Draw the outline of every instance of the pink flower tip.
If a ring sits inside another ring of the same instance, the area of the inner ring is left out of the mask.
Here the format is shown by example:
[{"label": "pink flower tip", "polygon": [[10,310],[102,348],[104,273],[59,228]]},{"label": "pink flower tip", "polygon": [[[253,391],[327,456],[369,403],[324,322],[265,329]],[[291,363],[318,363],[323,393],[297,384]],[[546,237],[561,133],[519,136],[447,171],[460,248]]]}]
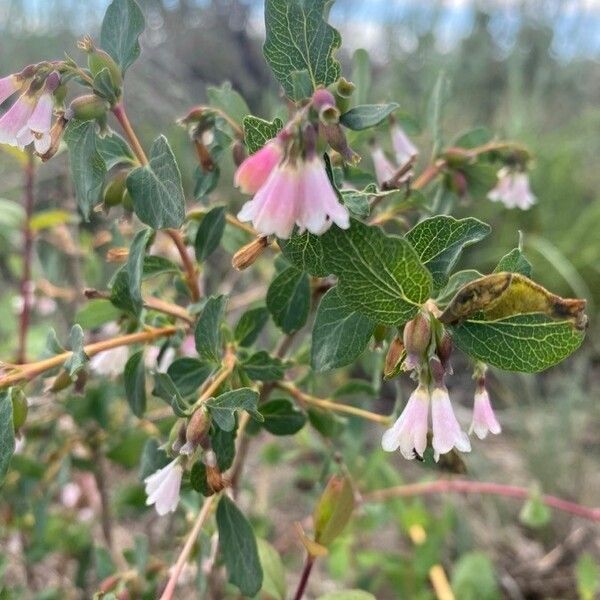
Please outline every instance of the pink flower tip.
[{"label": "pink flower tip", "polygon": [[7,76],[0,79],[0,104],[6,100],[21,88],[21,83],[16,76],[11,74]]},{"label": "pink flower tip", "polygon": [[433,433],[432,444],[434,451],[434,457],[436,461],[439,460],[439,456],[448,452],[455,446],[457,450],[468,453],[471,449],[470,441],[467,435],[461,428],[457,420],[453,410],[447,389],[444,387],[434,387],[431,397],[432,409],[432,425]]},{"label": "pink flower tip", "polygon": [[371,154],[377,182],[380,187],[391,179],[394,175],[396,171],[395,167],[392,164],[387,158],[382,148],[378,146],[374,146],[371,150]]},{"label": "pink flower tip", "polygon": [[403,411],[392,427],[384,432],[381,443],[384,451],[393,452],[399,448],[403,457],[410,460],[415,458],[415,454],[422,456],[427,446],[428,419],[429,405],[429,390],[423,385],[419,385],[411,395]]},{"label": "pink flower tip", "polygon": [[494,413],[491,403],[489,395],[485,387],[478,386],[474,397],[474,401],[472,422],[469,430],[469,434],[475,433],[479,439],[484,439],[488,433],[497,434],[501,433],[501,427]]},{"label": "pink flower tip", "polygon": [[255,153],[244,160],[236,171],[234,178],[234,185],[239,188],[242,193],[251,194],[255,194],[265,183],[275,167],[279,164],[283,156],[283,149],[281,143],[275,138],[266,143],[262,148]]},{"label": "pink flower tip", "polygon": [[398,165],[402,165],[418,155],[418,149],[398,124],[393,124],[390,131],[393,147]]},{"label": "pink flower tip", "polygon": [[495,202],[502,202],[506,208],[518,208],[522,210],[527,210],[537,201],[530,188],[528,173],[524,172],[511,170],[505,167],[498,172],[498,181],[496,185],[488,194],[488,199]]}]

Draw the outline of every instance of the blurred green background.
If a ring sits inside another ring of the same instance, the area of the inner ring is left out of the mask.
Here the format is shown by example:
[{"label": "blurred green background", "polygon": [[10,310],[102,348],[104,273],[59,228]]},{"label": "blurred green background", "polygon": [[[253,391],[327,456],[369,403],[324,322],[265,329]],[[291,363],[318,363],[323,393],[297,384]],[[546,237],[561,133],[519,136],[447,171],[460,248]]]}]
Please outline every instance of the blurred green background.
[{"label": "blurred green background", "polygon": [[[373,69],[368,101],[398,100],[426,162],[430,148],[425,116],[434,84],[442,71],[450,82],[444,117],[445,138],[449,141],[461,131],[483,124],[502,137],[524,142],[535,155],[531,177],[538,203],[528,212],[509,210],[481,198],[459,206],[457,213],[474,215],[494,225],[494,233],[462,262],[490,272],[502,255],[515,246],[522,230],[525,252],[533,264],[535,279],[556,293],[587,298],[591,323],[587,345],[565,364],[539,376],[494,373],[490,386],[504,430],[500,437],[477,444],[469,462],[470,477],[528,486],[538,483],[543,490],[590,505],[599,505],[600,410],[597,332],[600,295],[600,2],[591,1],[367,1],[337,0],[330,18],[346,40],[341,56],[347,76],[351,74],[353,50],[368,48]],[[518,524],[519,507],[501,500],[472,498],[464,502],[398,502],[364,509],[322,568],[320,580],[344,581],[373,591],[382,598],[432,598],[426,582],[430,560],[445,561],[462,599],[525,598],[594,598],[578,590],[578,572],[589,578],[600,555],[599,527],[558,514],[550,523],[542,514]],[[125,91],[132,119],[146,144],[161,130],[171,139],[189,188],[196,160],[183,130],[174,124],[191,106],[207,102],[206,87],[228,80],[245,97],[254,113],[269,119],[279,103],[277,88],[262,58],[262,3],[231,0],[140,0],[148,19],[141,58],[131,70]],[[98,32],[106,0],[0,0],[0,74],[12,72],[31,62],[78,53],[74,43],[84,32]],[[276,441],[264,446],[255,461],[270,468],[280,483],[254,482],[263,489],[258,508],[272,506],[271,521],[257,522],[260,533],[280,532],[278,548],[298,553],[283,527],[309,510],[297,491],[320,473],[321,462],[309,460],[324,447],[305,436],[295,451]],[[369,458],[355,438],[363,434],[366,446],[378,446],[378,430],[351,428],[339,447],[348,466],[366,490],[422,477],[421,467],[375,453]],[[18,291],[20,234],[15,228],[14,205],[0,205],[0,273],[4,284],[0,292],[0,357],[14,354],[16,322],[13,303]],[[38,169],[37,204],[38,208],[74,208],[66,155]],[[31,355],[41,349],[50,325],[66,332],[76,307],[64,301],[58,314],[36,316],[30,338]],[[107,280],[98,256],[72,256],[72,272],[61,273],[53,284]],[[0,198],[19,200],[22,176],[9,154],[0,154]],[[38,241],[37,277],[53,272],[53,254],[62,242],[45,230]],[[431,540],[415,552],[398,534],[413,522],[425,524]],[[462,403],[458,417],[466,421],[470,384],[454,384],[453,395]],[[380,410],[391,411],[395,389],[388,385],[382,390]],[[228,202],[229,171],[214,196]],[[117,514],[128,516],[125,492],[115,499]],[[299,473],[292,482],[284,461],[296,459]],[[375,353],[365,359],[365,372],[378,357]],[[94,227],[81,230],[88,243]]]}]

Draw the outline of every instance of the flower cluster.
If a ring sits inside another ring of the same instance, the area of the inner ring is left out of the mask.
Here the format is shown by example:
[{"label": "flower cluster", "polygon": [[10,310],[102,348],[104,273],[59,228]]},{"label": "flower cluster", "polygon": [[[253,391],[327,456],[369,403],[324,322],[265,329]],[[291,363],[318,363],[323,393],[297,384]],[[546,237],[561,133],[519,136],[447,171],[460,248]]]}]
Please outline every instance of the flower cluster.
[{"label": "flower cluster", "polygon": [[[405,171],[404,168],[410,165],[418,155],[418,149],[399,125],[395,122],[393,122],[390,129],[390,135],[396,161],[396,165],[392,164],[386,156],[382,148],[374,143],[371,147],[371,156],[377,181],[380,187],[384,187],[392,183],[399,184],[411,174],[411,168]],[[399,172],[403,178],[396,182],[393,181]]]},{"label": "flower cluster", "polygon": [[28,67],[20,73],[11,75],[0,79],[0,102],[4,102],[16,93],[20,91],[20,96],[0,119],[0,142],[21,148],[33,143],[36,151],[39,155],[44,155],[50,150],[52,142],[51,130],[54,105],[53,95],[60,82],[60,74],[55,71],[47,72],[42,69],[38,71],[33,67]]},{"label": "flower cluster", "polygon": [[[432,431],[431,443],[436,462],[441,455],[449,452],[454,448],[463,452],[468,452],[472,449],[469,437],[462,429],[454,413],[448,390],[445,383],[445,376],[452,371],[448,361],[451,349],[447,346],[449,338],[445,335],[437,336],[431,327],[430,314],[420,314],[405,326],[404,343],[406,354],[404,368],[415,372],[418,384],[396,422],[382,436],[382,448],[391,453],[399,448],[403,456],[408,459],[423,455],[428,443],[430,406]],[[478,368],[478,380],[475,396],[472,421],[469,433],[474,433],[481,439],[485,438],[489,432],[500,433],[501,428],[494,414],[485,385],[483,367]]]},{"label": "flower cluster", "polygon": [[497,185],[489,192],[488,197],[491,201],[503,203],[506,208],[518,208],[524,210],[528,209],[537,201],[530,188],[529,178],[526,172],[503,167],[497,174],[498,180]]},{"label": "flower cluster", "polygon": [[[316,151],[317,128],[314,124],[303,119],[305,111],[287,125],[278,136],[265,144],[262,148],[242,162],[235,175],[235,184],[243,193],[254,194],[253,199],[245,203],[237,216],[241,221],[250,222],[259,234],[265,236],[274,234],[283,239],[288,239],[296,225],[300,232],[307,231],[319,235],[325,233],[333,223],[344,230],[350,226],[348,209],[339,201],[338,196]],[[313,106],[317,111],[320,118],[330,119],[335,106],[333,95],[320,89],[313,98]]]}]

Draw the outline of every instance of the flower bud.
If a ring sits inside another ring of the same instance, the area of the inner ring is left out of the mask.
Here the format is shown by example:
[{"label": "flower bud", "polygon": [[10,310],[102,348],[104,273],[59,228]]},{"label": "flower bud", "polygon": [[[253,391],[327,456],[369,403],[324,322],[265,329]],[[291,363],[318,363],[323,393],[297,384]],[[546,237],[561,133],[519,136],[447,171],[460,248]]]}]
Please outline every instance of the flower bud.
[{"label": "flower bud", "polygon": [[339,121],[340,112],[336,105],[336,101],[332,93],[326,89],[319,89],[314,92],[312,99],[312,105],[318,114],[321,122],[326,125],[332,125],[338,123]]},{"label": "flower bud", "polygon": [[107,208],[120,205],[123,199],[124,194],[126,190],[126,180],[128,173],[125,169],[117,173],[111,180],[106,187],[103,194],[104,204]]},{"label": "flower bud", "polygon": [[205,453],[203,461],[206,467],[207,484],[217,493],[224,489],[227,485],[227,481],[223,477],[218,467],[216,454],[211,449]]},{"label": "flower bud", "polygon": [[452,187],[456,193],[460,198],[464,198],[467,194],[468,190],[468,183],[467,179],[462,171],[455,170],[452,174]]},{"label": "flower bud", "polygon": [[328,88],[333,94],[335,98],[336,104],[341,113],[346,112],[350,107],[350,99],[356,87],[353,83],[341,77],[338,81],[328,87]]},{"label": "flower bud", "polygon": [[170,431],[167,447],[171,449],[174,453],[178,454],[180,450],[186,441],[186,425],[185,421],[180,419],[173,426]]},{"label": "flower bud", "polygon": [[460,167],[465,165],[472,160],[472,156],[469,150],[463,148],[457,147],[451,147],[444,152],[443,157],[449,167],[454,168]]},{"label": "flower bud", "polygon": [[236,140],[232,147],[232,155],[234,163],[238,168],[244,161],[247,158],[244,144],[240,141]]},{"label": "flower bud", "polygon": [[98,96],[93,94],[84,95],[74,99],[71,103],[65,115],[68,120],[73,118],[81,121],[96,120],[104,120],[108,110],[108,106],[106,101]]},{"label": "flower bud", "polygon": [[331,148],[340,154],[346,162],[356,166],[360,160],[360,156],[354,152],[347,142],[347,139],[340,125],[338,124],[322,124],[321,129],[327,142]]},{"label": "flower bud", "polygon": [[351,483],[348,478],[333,475],[330,479],[315,508],[313,516],[316,542],[324,546],[331,544],[341,533],[351,517],[354,507],[354,496]]},{"label": "flower bud", "polygon": [[88,67],[93,77],[94,77],[104,69],[108,69],[112,83],[116,91],[120,91],[123,81],[121,69],[110,55],[102,49],[96,48],[90,36],[85,36],[78,44],[79,49],[88,54]]},{"label": "flower bud", "polygon": [[427,350],[431,340],[431,326],[429,317],[423,313],[419,313],[416,317],[405,325],[403,336],[404,344],[407,356],[404,363],[405,369],[410,370],[414,369],[420,366],[424,359]]},{"label": "flower bud", "polygon": [[232,258],[232,266],[237,270],[241,271],[251,266],[258,258],[269,244],[267,236],[261,236],[239,249]]},{"label": "flower bud", "polygon": [[180,454],[189,455],[193,454],[197,447],[203,443],[210,426],[210,417],[204,408],[200,408],[194,412],[187,425],[185,436],[186,440],[182,447],[178,450]]},{"label": "flower bud", "polygon": [[452,374],[453,370],[450,362],[453,346],[451,337],[448,332],[444,329],[443,333],[439,336],[437,336],[436,343],[436,352],[444,369],[446,374]]},{"label": "flower bud", "polygon": [[108,250],[106,256],[106,261],[109,263],[123,263],[127,262],[129,254],[129,248],[125,247],[113,247]]},{"label": "flower bud", "polygon": [[384,372],[384,378],[389,379],[395,375],[400,361],[404,351],[404,345],[402,340],[397,335],[391,342],[385,359]]},{"label": "flower bud", "polygon": [[67,120],[61,115],[56,120],[50,131],[50,146],[47,151],[43,154],[36,153],[44,163],[55,155],[58,151],[67,122]]}]

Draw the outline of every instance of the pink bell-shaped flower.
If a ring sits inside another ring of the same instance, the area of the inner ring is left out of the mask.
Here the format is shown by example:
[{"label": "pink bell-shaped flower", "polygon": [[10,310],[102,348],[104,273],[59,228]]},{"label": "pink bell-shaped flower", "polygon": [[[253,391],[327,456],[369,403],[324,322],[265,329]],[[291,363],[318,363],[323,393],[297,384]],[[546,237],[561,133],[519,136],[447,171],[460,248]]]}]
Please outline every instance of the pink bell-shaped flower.
[{"label": "pink bell-shaped flower", "polygon": [[252,222],[254,229],[260,234],[265,236],[274,234],[283,239],[289,238],[291,234],[298,215],[299,191],[299,175],[297,167],[288,161],[276,166],[264,184],[255,195],[253,199],[245,203],[238,214],[238,220]]},{"label": "pink bell-shaped flower", "polygon": [[146,505],[150,505],[154,504],[157,513],[161,516],[176,510],[179,500],[181,483],[183,472],[183,468],[180,463],[180,459],[176,458],[166,466],[149,476],[144,480],[145,484],[145,492],[147,496]]},{"label": "pink bell-shaped flower", "polygon": [[23,148],[25,144],[20,143],[19,139],[19,135],[27,125],[28,121],[34,110],[35,106],[35,98],[24,92],[0,119],[0,143],[2,143]]},{"label": "pink bell-shaped flower", "polygon": [[415,452],[421,457],[427,446],[428,419],[429,405],[429,391],[425,385],[420,384],[411,395],[403,411],[392,427],[385,431],[382,438],[382,448],[388,452],[393,452],[399,448],[404,458],[409,459],[415,459]]},{"label": "pink bell-shaped flower", "polygon": [[398,124],[394,123],[391,128],[390,133],[395,154],[398,165],[402,165],[404,164],[418,155],[418,150],[417,148]]},{"label": "pink bell-shaped flower", "polygon": [[396,169],[392,163],[387,158],[382,148],[378,146],[373,146],[371,149],[371,155],[375,172],[377,182],[380,187],[390,180],[396,174]]},{"label": "pink bell-shaped flower", "polygon": [[265,183],[275,167],[280,163],[283,157],[283,148],[281,143],[277,137],[268,142],[259,150],[244,160],[236,171],[234,178],[234,185],[239,188],[242,193],[251,194],[256,194]]},{"label": "pink bell-shaped flower", "polygon": [[530,188],[529,178],[526,172],[511,170],[505,167],[498,172],[498,181],[496,185],[488,194],[488,199],[495,202],[502,202],[506,208],[518,208],[522,210],[527,210],[537,201]]},{"label": "pink bell-shaped flower", "polygon": [[335,191],[328,177],[323,164],[316,155],[300,164],[299,179],[299,201],[296,221],[301,233],[305,230],[317,235],[322,234],[329,229],[332,223],[343,229],[347,229],[350,225],[349,214],[345,206],[341,204]]},{"label": "pink bell-shaped flower", "polygon": [[432,444],[434,451],[434,457],[437,462],[440,455],[449,452],[455,446],[457,450],[468,453],[471,449],[470,441],[467,435],[461,428],[456,418],[452,407],[447,388],[444,385],[437,386],[433,389],[431,396],[432,414],[432,425],[433,433]]},{"label": "pink bell-shaped flower", "polygon": [[488,433],[497,434],[501,433],[501,427],[494,413],[488,392],[484,384],[479,383],[475,391],[472,422],[468,434],[475,433],[479,439],[484,439]]},{"label": "pink bell-shaped flower", "polygon": [[21,88],[22,83],[16,75],[12,74],[0,79],[0,104],[6,100]]}]

